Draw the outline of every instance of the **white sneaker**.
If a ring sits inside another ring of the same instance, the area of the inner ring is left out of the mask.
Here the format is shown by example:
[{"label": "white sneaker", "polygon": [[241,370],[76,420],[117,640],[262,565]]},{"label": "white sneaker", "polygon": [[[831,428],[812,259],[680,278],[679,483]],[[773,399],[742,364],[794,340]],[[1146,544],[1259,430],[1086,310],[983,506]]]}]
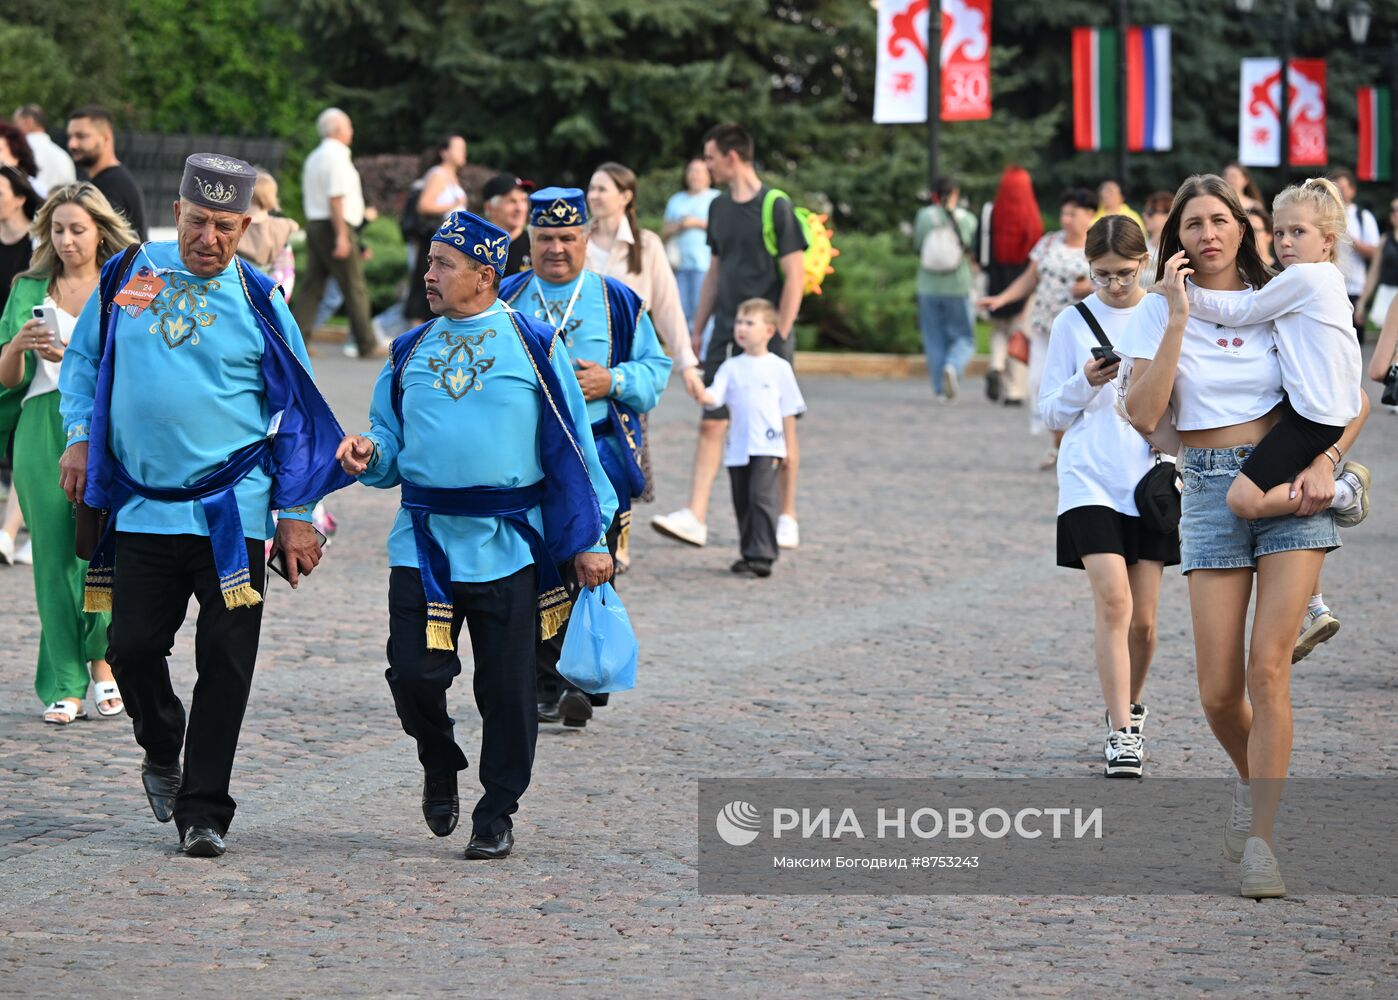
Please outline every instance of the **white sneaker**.
[{"label": "white sneaker", "polygon": [[1266,841],[1258,837],[1251,837],[1247,839],[1240,866],[1241,877],[1240,896],[1255,899],[1284,897],[1286,892],[1277,861]]},{"label": "white sneaker", "polygon": [[1249,788],[1237,780],[1234,787],[1230,816],[1224,830],[1223,847],[1225,857],[1231,862],[1238,863],[1243,857],[1245,848],[1250,839],[1252,812]]},{"label": "white sneaker", "polygon": [[1104,750],[1106,761],[1104,771],[1105,776],[1109,778],[1138,778],[1142,777],[1144,750],[1142,738],[1128,728],[1112,732],[1107,739]]},{"label": "white sneaker", "polygon": [[1370,482],[1370,471],[1362,464],[1348,460],[1343,465],[1338,479],[1344,480],[1354,491],[1354,500],[1349,506],[1334,510],[1334,522],[1337,527],[1353,527],[1367,518],[1370,506],[1369,492]]},{"label": "white sneaker", "polygon": [[800,541],[799,525],[796,519],[786,515],[779,515],[776,531],[777,545],[783,549],[795,549],[799,547]]},{"label": "white sneaker", "polygon": [[1308,610],[1302,622],[1301,629],[1292,654],[1292,663],[1298,662],[1310,653],[1320,644],[1333,637],[1340,630],[1340,623],[1327,606],[1314,610]]},{"label": "white sneaker", "polygon": [[15,554],[13,562],[17,565],[32,565],[32,543],[27,541],[18,550]]},{"label": "white sneaker", "polygon": [[959,388],[957,372],[953,365],[948,364],[943,367],[942,373],[943,377],[943,392],[945,399],[949,402],[954,402],[957,397]]},{"label": "white sneaker", "polygon": [[4,529],[0,528],[0,564],[10,565],[14,563],[15,551],[15,539]]},{"label": "white sneaker", "polygon": [[685,508],[670,514],[653,516],[651,522],[653,529],[665,536],[698,547],[703,547],[707,540],[707,525],[696,518],[690,509]]}]

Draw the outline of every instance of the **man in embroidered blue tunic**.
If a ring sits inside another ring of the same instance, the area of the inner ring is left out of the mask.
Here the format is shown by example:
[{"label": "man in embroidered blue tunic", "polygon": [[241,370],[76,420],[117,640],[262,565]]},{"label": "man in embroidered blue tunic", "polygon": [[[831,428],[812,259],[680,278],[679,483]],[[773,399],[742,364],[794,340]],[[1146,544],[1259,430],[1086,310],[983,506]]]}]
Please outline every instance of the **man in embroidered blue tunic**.
[{"label": "man in embroidered blue tunic", "polygon": [[457,773],[468,765],[454,738],[445,693],[462,666],[455,648],[463,622],[469,630],[474,661],[474,694],[483,725],[479,773],[484,793],[475,808],[466,859],[504,858],[514,845],[511,817],[529,783],[538,731],[533,661],[538,640],[558,631],[572,607],[556,565],[563,562],[591,587],[609,579],[613,569],[603,536],[617,503],[598,456],[568,350],[546,328],[498,300],[499,280],[507,262],[508,233],[467,211],[449,215],[430,243],[426,281],[428,304],[439,318],[398,337],[373,392],[368,435],[347,437],[339,449],[343,468],[371,487],[401,487],[402,505],[390,533],[388,681],[403,729],[416,740],[425,774],[421,807],[428,826],[437,836],[449,836],[458,821]]},{"label": "man in embroidered blue tunic", "polygon": [[[310,510],[322,495],[351,482],[334,460],[342,432],[310,377],[306,349],[279,290],[234,255],[248,217],[255,171],[242,161],[206,153],[188,157],[175,210],[178,240],[134,245],[104,266],[101,283],[78,319],[58,382],[68,446],[60,462],[61,482],[70,499],[109,514],[91,561],[85,597],[87,608],[112,610],[108,657],[145,756],[141,775],[153,812],[162,823],[174,818],[186,854],[220,856],[236,804],[229,794],[230,776],[259,644],[265,574],[264,541],[274,531],[270,509],[281,510],[274,539],[292,585],[317,565],[321,552]],[[192,594],[199,602],[195,650],[198,677],[188,718],[170,683],[167,656]]]},{"label": "man in embroidered blue tunic", "polygon": [[[584,270],[587,242],[586,196],[580,189],[551,187],[531,194],[529,228],[534,270],[509,277],[501,284],[501,299],[545,324],[573,359],[575,380],[587,402],[587,413],[602,462],[618,499],[618,512],[607,531],[608,549],[614,558],[620,538],[629,530],[632,499],[640,496],[647,485],[641,461],[643,441],[639,416],[655,407],[670,375],[671,362],[662,350],[644,302],[621,281]],[[567,684],[556,670],[566,628],[539,645],[538,668],[539,720],[582,727],[593,714],[593,706],[607,704],[607,695],[589,695]]]}]

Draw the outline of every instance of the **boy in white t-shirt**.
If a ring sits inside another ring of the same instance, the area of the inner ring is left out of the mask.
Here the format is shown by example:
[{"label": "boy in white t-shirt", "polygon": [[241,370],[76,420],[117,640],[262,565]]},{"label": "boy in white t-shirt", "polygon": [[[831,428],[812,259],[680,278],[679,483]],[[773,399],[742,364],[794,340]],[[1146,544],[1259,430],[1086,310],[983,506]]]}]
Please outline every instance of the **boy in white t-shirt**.
[{"label": "boy in white t-shirt", "polygon": [[719,367],[712,384],[698,400],[705,407],[727,406],[731,415],[725,444],[724,463],[729,472],[733,499],[741,537],[741,558],[730,567],[735,574],[767,578],[779,553],[776,529],[780,506],[779,471],[787,455],[786,439],[795,435],[795,417],[806,409],[790,363],[769,351],[768,344],[776,333],[777,311],[767,299],[753,298],[741,303],[735,317],[734,338],[743,353],[731,356]]}]

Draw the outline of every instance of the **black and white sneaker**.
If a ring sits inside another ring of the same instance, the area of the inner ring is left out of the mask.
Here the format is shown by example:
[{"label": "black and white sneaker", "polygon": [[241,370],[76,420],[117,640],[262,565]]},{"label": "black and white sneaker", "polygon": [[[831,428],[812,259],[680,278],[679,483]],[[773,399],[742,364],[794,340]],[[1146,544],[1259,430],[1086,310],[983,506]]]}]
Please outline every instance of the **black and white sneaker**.
[{"label": "black and white sneaker", "polygon": [[1106,763],[1104,773],[1107,778],[1138,778],[1142,777],[1144,751],[1141,736],[1127,728],[1115,731],[1107,738],[1104,750]]},{"label": "black and white sneaker", "polygon": [[1142,703],[1131,703],[1130,708],[1131,730],[1138,735],[1143,735],[1143,725],[1145,720],[1149,714],[1147,707]]}]

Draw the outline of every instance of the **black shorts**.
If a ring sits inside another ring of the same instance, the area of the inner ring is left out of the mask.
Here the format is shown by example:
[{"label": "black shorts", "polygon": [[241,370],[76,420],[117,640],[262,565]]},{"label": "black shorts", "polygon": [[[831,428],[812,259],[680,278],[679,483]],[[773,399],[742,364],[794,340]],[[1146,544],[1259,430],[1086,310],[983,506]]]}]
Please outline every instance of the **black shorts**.
[{"label": "black shorts", "polygon": [[[730,335],[721,342],[717,336],[711,338],[707,353],[703,361],[703,381],[705,386],[711,385],[719,367],[731,356],[741,352],[736,346]],[[774,334],[768,345],[769,351],[794,365],[794,358],[796,337],[794,331],[786,339]],[[726,405],[702,411],[702,420],[728,420],[730,415]]]},{"label": "black shorts", "polygon": [[1264,493],[1279,485],[1292,481],[1323,452],[1338,441],[1344,430],[1343,426],[1326,425],[1311,420],[1297,413],[1289,403],[1284,402],[1280,421],[1266,434],[1243,464],[1240,471]]},{"label": "black shorts", "polygon": [[1168,566],[1180,563],[1179,532],[1160,533],[1146,526],[1139,517],[1125,515],[1108,506],[1093,505],[1070,509],[1057,517],[1057,565],[1067,568],[1085,569],[1081,557],[1094,554],[1116,554],[1122,556],[1128,566],[1141,561],[1156,561]]}]

